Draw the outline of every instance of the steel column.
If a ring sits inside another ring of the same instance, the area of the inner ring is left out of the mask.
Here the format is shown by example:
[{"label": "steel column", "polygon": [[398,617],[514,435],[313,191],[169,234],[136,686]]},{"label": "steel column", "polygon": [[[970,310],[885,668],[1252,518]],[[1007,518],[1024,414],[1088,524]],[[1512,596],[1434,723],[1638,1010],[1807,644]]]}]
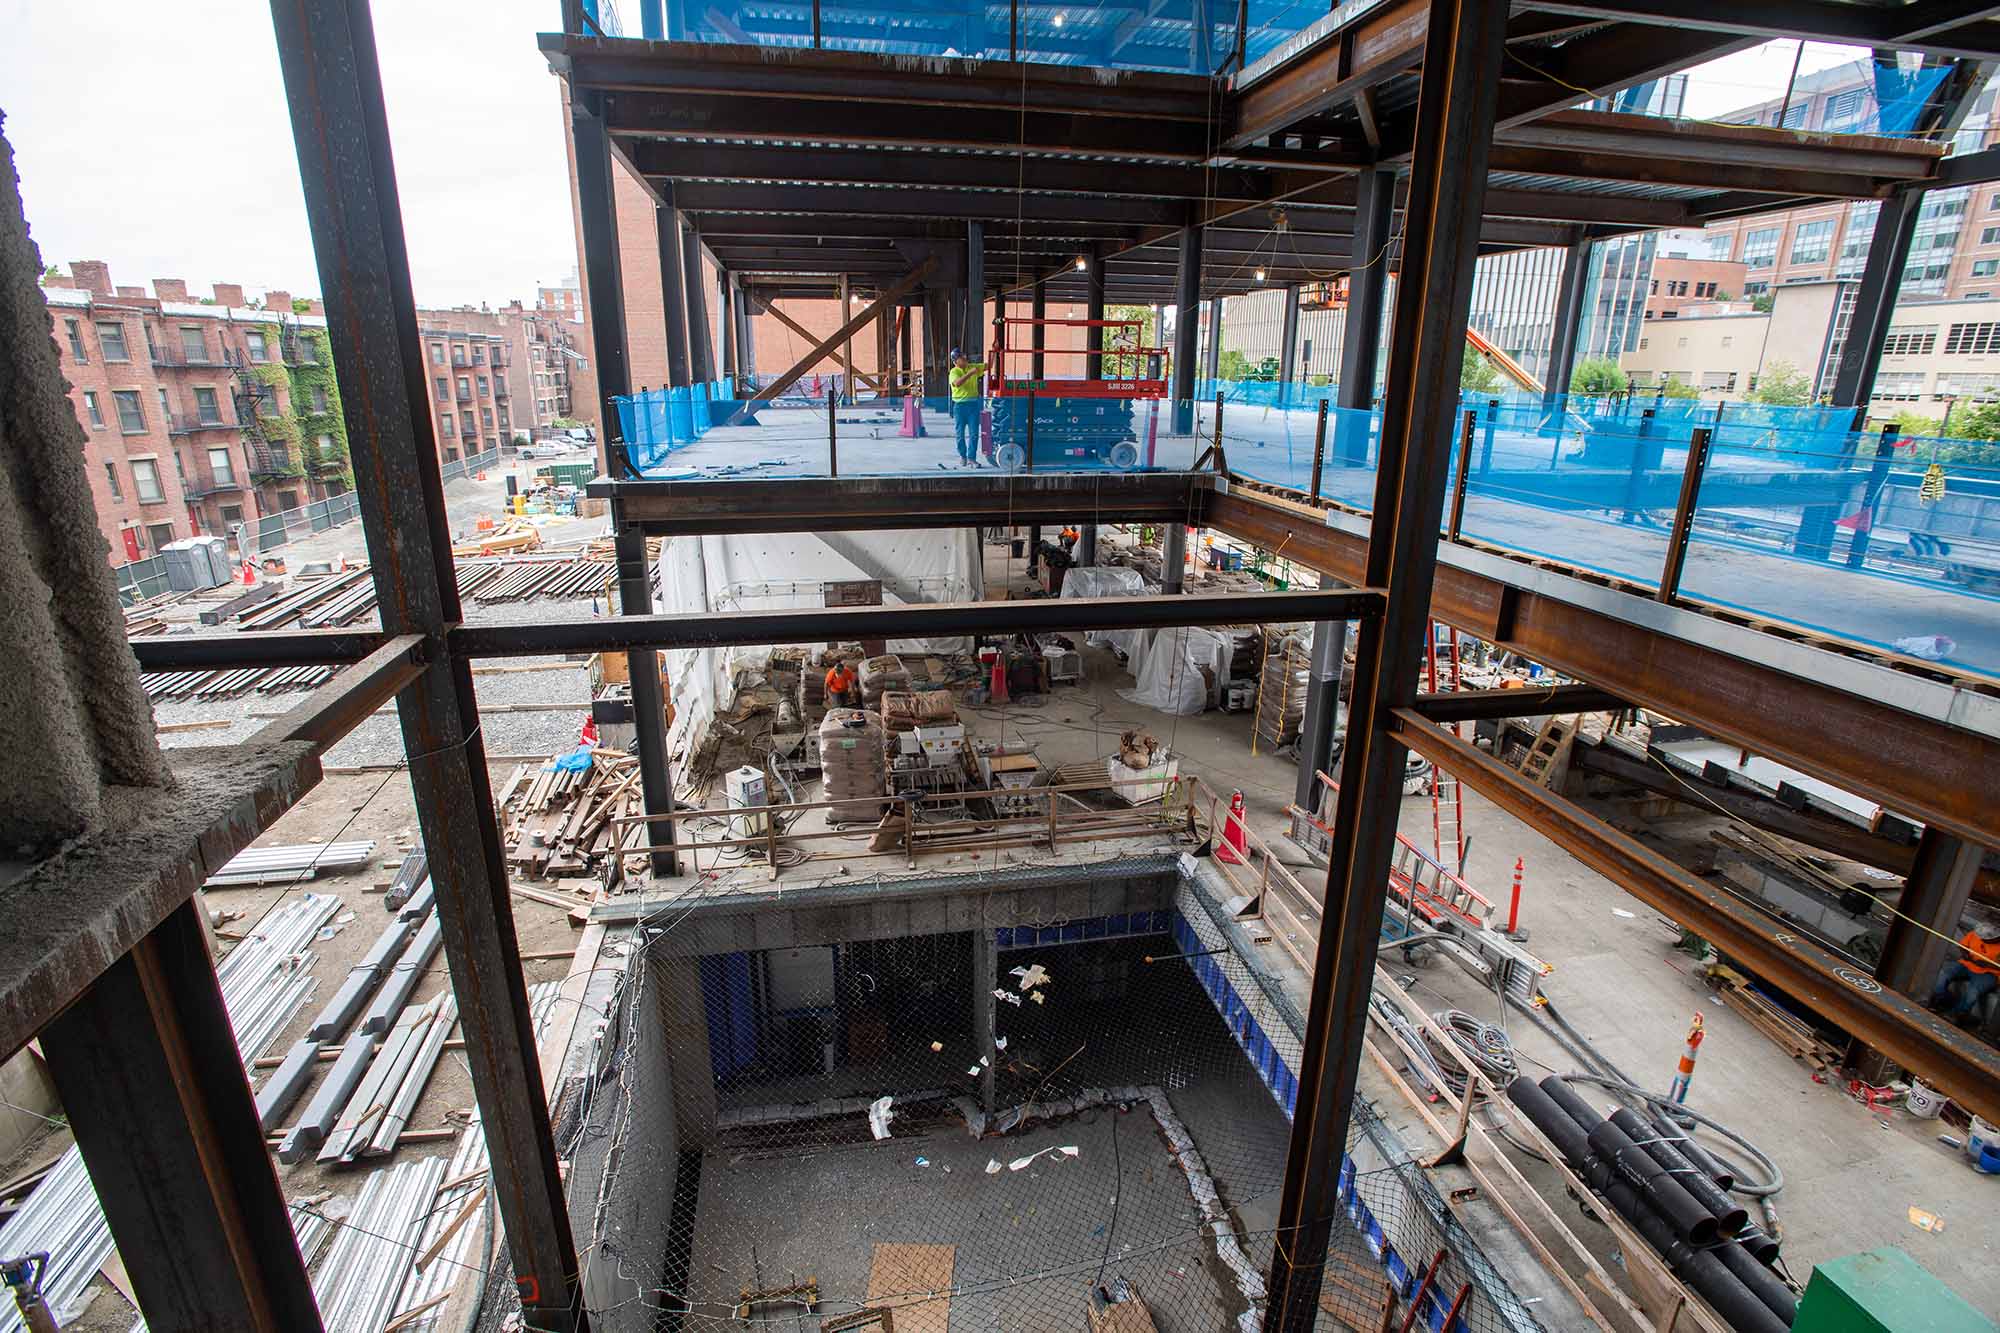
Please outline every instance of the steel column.
[{"label": "steel column", "polygon": [[1098,543],[1098,525],[1092,521],[1080,525],[1080,536],[1078,546],[1078,564],[1082,566],[1093,566],[1097,565]]},{"label": "steel column", "polygon": [[1914,863],[1897,906],[1899,915],[1892,919],[1874,977],[1886,986],[1919,1000],[1926,999],[1940,968],[1958,954],[1952,943],[1929,932],[1936,931],[1954,941],[1961,933],[1958,927],[1983,860],[1983,848],[1929,827],[1920,836]]},{"label": "steel column", "polygon": [[[1316,811],[1320,793],[1316,773],[1329,772],[1338,713],[1338,686],[1343,667],[1349,626],[1345,620],[1315,623],[1304,714],[1298,744],[1294,804],[1305,811]],[[1334,581],[1322,575],[1321,589],[1338,587]]]},{"label": "steel column", "polygon": [[[840,338],[839,358],[841,387],[840,392],[848,402],[852,402],[852,355],[851,332]],[[852,320],[852,294],[850,276],[843,273],[839,279],[838,297],[840,306],[841,327],[844,331]]]},{"label": "steel column", "polygon": [[[745,379],[753,380],[757,372],[755,351],[754,324],[752,305],[736,274],[731,273],[728,278],[732,293],[735,316],[738,322],[737,335],[739,364],[738,374]],[[738,397],[748,399],[753,395],[747,387],[739,385],[736,390]]]},{"label": "steel column", "polygon": [[1834,405],[1868,407],[1879,363],[1894,314],[1902,274],[1908,259],[1924,192],[1908,188],[1897,192],[1881,202],[1852,316],[1836,374],[1833,392]]},{"label": "steel column", "polygon": [[686,388],[691,382],[684,262],[682,258],[680,212],[672,205],[660,205],[655,210],[656,236],[662,293],[666,364],[669,387]]},{"label": "steel column", "polygon": [[[1043,345],[1044,331],[1037,327],[1034,336],[1034,345],[1036,349],[1032,356],[1030,377],[1039,385],[1046,379],[1046,365]],[[1037,321],[1047,318],[1046,284],[1037,278],[1032,287],[1030,316]]]},{"label": "steel column", "polygon": [[1349,278],[1348,304],[1344,316],[1340,368],[1335,401],[1344,410],[1336,426],[1333,456],[1339,466],[1365,467],[1368,445],[1367,420],[1359,414],[1375,406],[1376,369],[1379,362],[1385,310],[1395,184],[1394,171],[1373,170],[1357,173],[1354,253],[1358,259]]},{"label": "steel column", "polygon": [[1298,284],[1288,284],[1285,288],[1281,333],[1278,400],[1281,407],[1292,398],[1292,387],[1297,371],[1297,350],[1301,289]]},{"label": "steel column", "polygon": [[734,383],[740,372],[739,342],[734,290],[731,275],[725,271],[718,276],[718,297],[723,339],[723,377],[731,382],[731,395],[735,392]]},{"label": "steel column", "polygon": [[1176,276],[1176,322],[1170,374],[1170,394],[1172,401],[1173,429],[1176,434],[1188,434],[1193,428],[1199,302],[1200,298],[1202,228],[1198,223],[1181,228],[1178,240],[1178,264]]},{"label": "steel column", "polygon": [[1386,589],[1384,617],[1361,626],[1321,925],[1277,1233],[1289,1242],[1274,1248],[1265,1328],[1290,1332],[1314,1327],[1330,1231],[1342,1212],[1338,1192],[1371,986],[1406,757],[1391,710],[1414,703],[1434,577],[1467,319],[1501,72],[1509,7],[1470,0],[1435,0],[1429,12],[1383,416],[1382,441],[1368,557],[1368,586]]},{"label": "steel column", "polygon": [[1209,301],[1210,312],[1203,378],[1212,385],[1219,377],[1219,364],[1224,298],[1218,296]]},{"label": "steel column", "polygon": [[706,299],[707,287],[703,273],[700,234],[693,221],[683,215],[681,246],[684,265],[683,289],[686,306],[690,384],[707,384],[716,379],[712,346],[712,335]]},{"label": "steel column", "polygon": [[1186,556],[1186,526],[1182,521],[1169,521],[1163,529],[1162,546],[1162,594],[1179,594],[1183,592]]},{"label": "steel column", "polygon": [[917,318],[917,306],[899,302],[897,365],[898,376],[897,389],[899,396],[907,396],[914,380],[913,347],[913,327]]},{"label": "steel column", "polygon": [[1567,393],[1574,368],[1582,309],[1587,287],[1591,242],[1581,239],[1565,248],[1553,324],[1549,371],[1544,379],[1544,403],[1552,409],[1557,400]]},{"label": "steel column", "polygon": [[589,106],[573,101],[570,108],[572,137],[575,155],[584,270],[581,280],[592,341],[602,439],[600,465],[606,476],[628,476],[620,415],[611,405],[611,399],[630,393],[621,262],[608,131],[593,94]]},{"label": "steel column", "polygon": [[969,362],[977,363],[983,359],[985,326],[985,308],[986,294],[984,223],[974,221],[967,223],[967,237],[964,296],[966,309],[963,333],[960,344]]},{"label": "steel column", "polygon": [[[641,774],[642,797],[647,815],[670,813],[674,809],[672,772],[666,744],[665,698],[657,652],[649,647],[634,647],[627,652],[628,676]],[[649,616],[653,613],[647,539],[642,528],[626,523],[622,505],[613,500],[612,516],[621,616]],[[657,877],[678,874],[671,820],[648,825],[652,870]]]},{"label": "steel column", "polygon": [[364,0],[315,4],[272,0],[277,45],[313,238],[382,628],[392,634],[422,633],[427,639],[428,669],[397,698],[409,774],[491,1164],[490,1186],[529,1324],[566,1333],[586,1328],[575,1249],[548,1116],[507,884],[506,852],[496,818],[469,661],[450,654],[446,629],[462,619],[429,400],[429,374],[418,330],[370,13]]},{"label": "steel column", "polygon": [[[1085,258],[1086,320],[1099,322],[1105,318],[1106,300],[1106,285],[1105,258],[1093,248]],[[1103,329],[1091,326],[1086,332],[1086,345],[1087,351],[1085,377],[1092,380],[1102,378],[1102,365]]]},{"label": "steel column", "polygon": [[235,1045],[197,907],[191,900],[178,907],[87,988],[42,1034],[42,1050],[139,1304],[152,1328],[163,1329],[318,1330],[322,1325]]}]

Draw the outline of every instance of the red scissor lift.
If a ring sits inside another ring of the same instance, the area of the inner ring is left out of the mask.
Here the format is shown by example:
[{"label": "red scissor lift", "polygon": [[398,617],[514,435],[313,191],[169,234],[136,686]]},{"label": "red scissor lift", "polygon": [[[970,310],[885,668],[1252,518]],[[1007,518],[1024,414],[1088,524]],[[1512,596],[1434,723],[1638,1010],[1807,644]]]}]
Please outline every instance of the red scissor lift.
[{"label": "red scissor lift", "polygon": [[[1138,319],[1004,318],[995,319],[987,391],[992,400],[992,429],[996,463],[1007,470],[1030,466],[1029,445],[1032,438],[1034,460],[1066,467],[1095,463],[1121,470],[1153,465],[1160,401],[1167,396],[1168,349],[1145,344],[1144,322]],[[1099,329],[1102,350],[1047,345],[1050,329]],[[1051,360],[1088,371],[1090,356],[1101,357],[1097,376],[1051,376],[1046,373]],[[1044,375],[1034,376],[1034,358],[1041,357]],[[1145,403],[1142,422],[1134,406]]]}]

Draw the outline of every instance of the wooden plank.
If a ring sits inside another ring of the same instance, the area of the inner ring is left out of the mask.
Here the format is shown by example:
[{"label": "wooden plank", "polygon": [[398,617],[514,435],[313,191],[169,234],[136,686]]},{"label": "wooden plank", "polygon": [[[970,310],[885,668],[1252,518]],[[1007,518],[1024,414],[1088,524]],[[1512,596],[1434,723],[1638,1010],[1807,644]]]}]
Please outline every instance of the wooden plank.
[{"label": "wooden plank", "polygon": [[868,1307],[893,1309],[896,1333],[948,1333],[950,1309],[949,1291],[955,1262],[955,1246],[942,1244],[878,1243],[874,1246],[867,1298]]}]

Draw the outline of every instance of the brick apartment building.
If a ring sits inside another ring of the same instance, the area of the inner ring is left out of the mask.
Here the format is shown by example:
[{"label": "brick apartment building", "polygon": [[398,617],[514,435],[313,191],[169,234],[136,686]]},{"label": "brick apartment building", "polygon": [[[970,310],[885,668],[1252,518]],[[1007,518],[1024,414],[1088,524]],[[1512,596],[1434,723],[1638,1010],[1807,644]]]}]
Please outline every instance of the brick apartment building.
[{"label": "brick apartment building", "polygon": [[239,284],[216,284],[210,298],[193,298],[181,279],[155,279],[150,296],[144,287],[114,285],[106,263],[77,260],[69,276],[51,275],[43,280],[52,328],[85,442],[97,514],[115,566],[150,557],[170,542],[195,535],[229,535],[233,526],[343,492],[350,485],[346,439],[322,316],[315,302],[295,314],[291,294],[274,290],[253,306]]},{"label": "brick apartment building", "polygon": [[558,421],[583,420],[577,409],[576,378],[587,364],[583,304],[574,274],[563,286],[538,286],[535,307],[528,313],[532,380],[537,431],[553,426]]},{"label": "brick apartment building", "polygon": [[531,392],[535,344],[533,315],[517,301],[500,310],[465,308],[417,311],[419,331],[424,341],[437,425],[437,441],[441,462],[447,463],[529,439],[539,424],[536,395]]},{"label": "brick apartment building", "polygon": [[1743,299],[1748,270],[1742,263],[1723,260],[1692,259],[1663,254],[1654,258],[1643,318],[1648,321],[1677,318],[1686,307]]}]

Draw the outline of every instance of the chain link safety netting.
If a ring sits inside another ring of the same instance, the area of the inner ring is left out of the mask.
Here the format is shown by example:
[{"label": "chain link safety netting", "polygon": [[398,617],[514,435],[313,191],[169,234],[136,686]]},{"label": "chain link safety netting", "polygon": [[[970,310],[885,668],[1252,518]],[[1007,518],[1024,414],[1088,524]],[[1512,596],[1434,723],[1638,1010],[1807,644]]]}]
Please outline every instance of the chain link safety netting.
[{"label": "chain link safety netting", "polygon": [[[808,947],[706,952],[717,938],[680,913],[638,945],[602,1046],[597,1092],[577,1131],[569,1188],[594,1328],[687,1330],[760,1325],[792,1330],[1255,1330],[1260,1324],[1290,1129],[1302,1019],[1269,978],[1238,955],[1242,933],[1187,878],[1160,894],[1171,906],[1080,920],[889,936],[866,907],[760,908],[758,935],[770,915],[794,918],[775,938],[851,939]],[[1320,1328],[1378,1329],[1393,1289],[1400,1322],[1438,1250],[1448,1256],[1421,1303],[1420,1326],[1472,1330],[1537,1328],[1373,1111],[1358,1107],[1320,1303]]]}]

